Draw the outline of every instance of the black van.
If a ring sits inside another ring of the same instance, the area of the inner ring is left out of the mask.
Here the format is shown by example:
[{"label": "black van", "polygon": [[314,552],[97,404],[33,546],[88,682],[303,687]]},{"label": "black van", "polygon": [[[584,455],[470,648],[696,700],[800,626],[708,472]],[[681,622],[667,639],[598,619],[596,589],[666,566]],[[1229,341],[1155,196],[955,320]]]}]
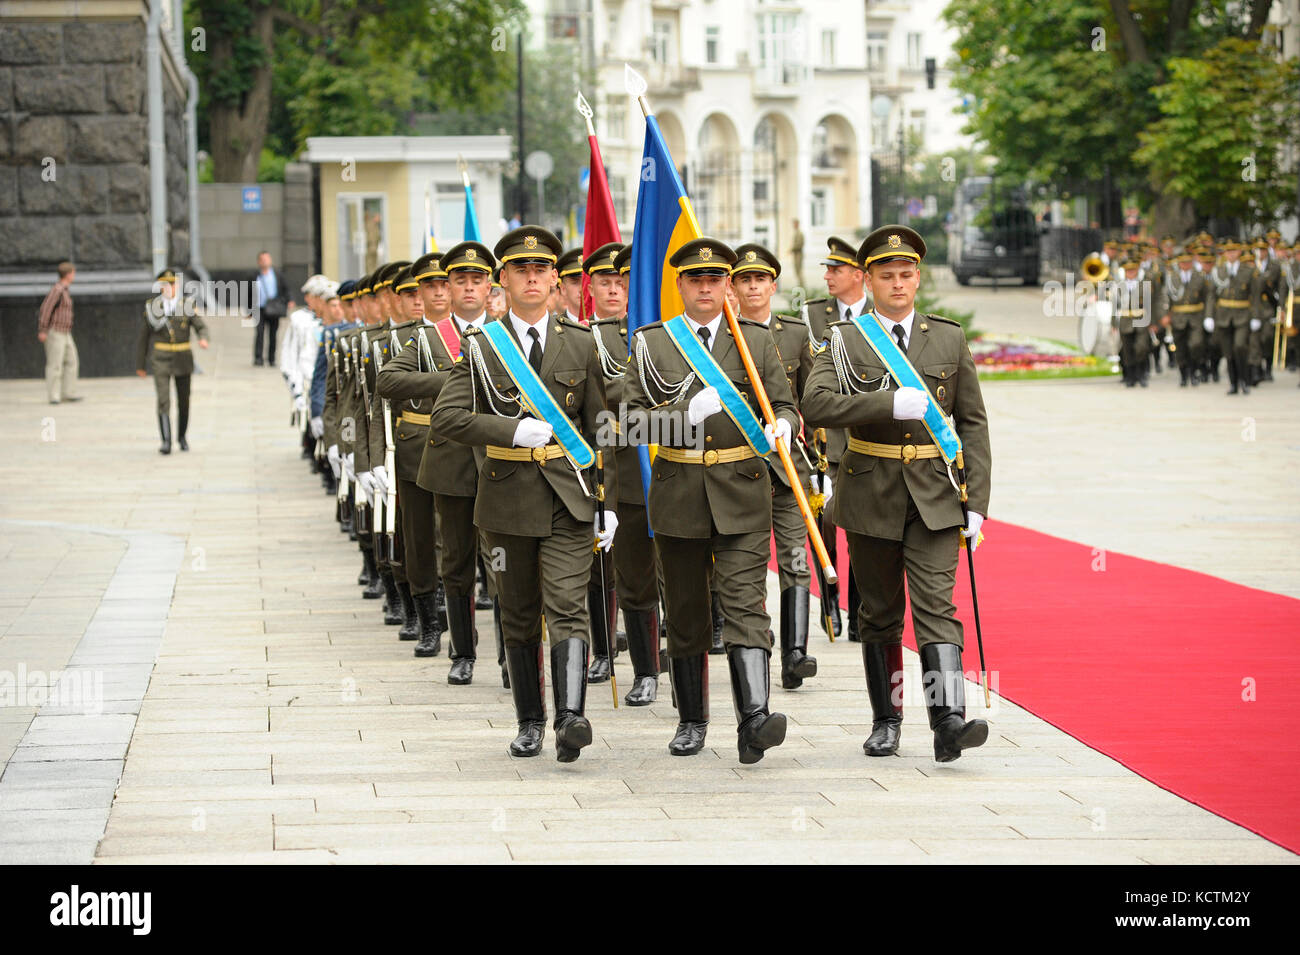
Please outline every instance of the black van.
[{"label": "black van", "polygon": [[966,286],[974,276],[995,278],[1020,277],[1026,285],[1037,285],[1040,265],[1040,235],[1034,216],[1028,206],[1023,188],[998,184],[995,190],[993,177],[982,176],[964,179],[956,191],[952,229],[949,234],[948,262],[958,283]]}]

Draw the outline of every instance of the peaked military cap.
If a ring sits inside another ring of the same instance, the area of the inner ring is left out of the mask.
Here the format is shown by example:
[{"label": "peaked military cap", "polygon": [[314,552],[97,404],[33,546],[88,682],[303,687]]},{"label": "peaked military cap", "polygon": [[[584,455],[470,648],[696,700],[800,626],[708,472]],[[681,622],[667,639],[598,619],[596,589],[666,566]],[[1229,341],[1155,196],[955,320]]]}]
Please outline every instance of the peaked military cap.
[{"label": "peaked military cap", "polygon": [[895,224],[883,226],[872,232],[864,241],[857,252],[864,268],[876,262],[885,262],[897,259],[909,259],[918,264],[924,259],[926,252],[926,245],[920,234],[905,226]]},{"label": "peaked military cap", "polygon": [[474,241],[466,241],[457,245],[442,255],[440,262],[442,270],[449,275],[454,271],[465,269],[482,271],[490,274],[496,262],[491,251],[482,243]]},{"label": "peaked military cap", "polygon": [[848,265],[858,268],[863,268],[862,264],[857,254],[857,250],[846,241],[838,236],[832,236],[827,239],[828,253],[820,264],[828,266]]},{"label": "peaked military cap", "polygon": [[1277,239],[1281,239],[1281,233],[1275,228],[1270,228],[1264,234],[1266,239],[1272,238]]},{"label": "peaked military cap", "polygon": [[440,253],[430,252],[418,258],[411,268],[413,278],[417,281],[447,280],[448,276],[441,266]]},{"label": "peaked military cap", "polygon": [[348,279],[341,283],[338,289],[338,295],[341,300],[345,301],[349,301],[354,297],[356,285],[356,280]]},{"label": "peaked military cap", "polygon": [[178,275],[170,268],[164,268],[156,277],[156,282],[175,283],[178,281]]},{"label": "peaked military cap", "polygon": [[571,275],[579,275],[583,270],[583,258],[581,248],[571,248],[560,255],[556,264],[561,279]]},{"label": "peaked military cap", "polygon": [[731,268],[731,274],[734,276],[747,271],[761,271],[771,275],[774,279],[781,274],[781,266],[779,260],[766,248],[756,243],[745,243],[734,250],[737,258],[735,263]]},{"label": "peaked military cap", "polygon": [[400,269],[394,276],[392,280],[392,290],[398,294],[406,290],[413,290],[418,289],[419,281],[413,274],[413,267],[409,264]]},{"label": "peaked military cap", "polygon": [[702,237],[686,242],[670,257],[669,264],[679,272],[691,272],[699,274],[729,275],[732,264],[736,261],[736,253],[728,246],[719,240],[708,237]]},{"label": "peaked military cap", "polygon": [[598,248],[582,262],[582,270],[589,275],[601,273],[610,273],[617,274],[616,261],[624,246],[619,242],[611,242],[603,245]]},{"label": "peaked military cap", "polygon": [[378,282],[376,287],[391,287],[395,278],[402,269],[410,266],[411,262],[407,260],[401,260],[388,263],[381,268],[377,274]]},{"label": "peaked military cap", "polygon": [[614,263],[616,269],[620,275],[624,275],[630,272],[631,266],[632,244],[628,242],[622,249],[615,258]]},{"label": "peaked military cap", "polygon": [[549,230],[537,225],[525,225],[509,232],[498,241],[495,248],[496,256],[503,265],[508,262],[533,263],[556,265],[563,249],[561,241]]}]

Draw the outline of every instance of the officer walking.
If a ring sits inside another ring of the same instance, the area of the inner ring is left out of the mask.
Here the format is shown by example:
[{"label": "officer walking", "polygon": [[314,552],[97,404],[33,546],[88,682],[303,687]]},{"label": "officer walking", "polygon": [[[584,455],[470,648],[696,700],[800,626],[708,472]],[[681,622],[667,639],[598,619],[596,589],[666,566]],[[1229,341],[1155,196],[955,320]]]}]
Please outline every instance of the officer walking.
[{"label": "officer walking", "polygon": [[170,417],[170,395],[174,379],[177,401],[176,439],[181,451],[189,451],[186,435],[189,415],[191,378],[194,368],[191,341],[192,336],[197,335],[200,348],[207,349],[206,325],[197,313],[196,303],[191,299],[179,299],[177,274],[170,269],[164,269],[157,277],[155,284],[160,292],[145,304],[137,350],[137,376],[146,377],[146,367],[152,369],[156,390],[156,411],[161,440],[160,454],[171,454],[172,432]]},{"label": "officer walking", "polygon": [[[922,665],[923,681],[936,761],[945,762],[986,741],[989,728],[983,719],[966,722],[961,657],[964,634],[952,601],[960,539],[974,548],[989,500],[991,459],[985,410],[974,363],[960,325],[940,316],[916,313],[914,306],[926,244],[916,232],[899,224],[875,230],[859,249],[876,302],[873,312],[832,325],[829,348],[818,355],[801,406],[809,424],[849,428],[848,446],[840,467],[834,499],[836,523],[845,528],[861,594],[862,650],[874,725],[863,751],[875,757],[897,753],[901,726],[902,646],[905,578]],[[959,438],[969,478],[969,519],[967,524],[944,458]],[[932,435],[924,418],[938,410],[949,418],[957,434]]]}]

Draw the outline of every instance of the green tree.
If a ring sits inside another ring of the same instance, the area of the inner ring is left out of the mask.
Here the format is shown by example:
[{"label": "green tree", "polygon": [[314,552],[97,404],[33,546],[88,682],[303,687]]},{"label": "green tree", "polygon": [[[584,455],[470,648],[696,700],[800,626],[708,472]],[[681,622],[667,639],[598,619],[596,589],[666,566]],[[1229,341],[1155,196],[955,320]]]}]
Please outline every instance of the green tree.
[{"label": "green tree", "polygon": [[1300,141],[1300,60],[1279,62],[1261,54],[1256,41],[1232,38],[1223,40],[1198,59],[1176,58],[1168,61],[1169,81],[1154,90],[1162,117],[1140,135],[1142,145],[1136,155],[1168,189],[1193,201],[1201,212],[1223,219],[1238,219],[1248,222],[1273,222],[1296,212],[1295,169],[1284,168],[1280,145]]}]

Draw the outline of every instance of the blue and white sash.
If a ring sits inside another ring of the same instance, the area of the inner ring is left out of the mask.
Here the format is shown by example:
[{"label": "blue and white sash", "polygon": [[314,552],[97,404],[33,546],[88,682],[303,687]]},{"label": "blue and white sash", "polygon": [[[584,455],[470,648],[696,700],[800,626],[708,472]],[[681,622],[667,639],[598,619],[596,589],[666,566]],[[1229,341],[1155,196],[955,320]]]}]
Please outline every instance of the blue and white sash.
[{"label": "blue and white sash", "polygon": [[528,412],[551,425],[555,439],[575,468],[585,469],[595,462],[595,453],[577,430],[528,362],[504,323],[488,321],[480,329],[519,390],[521,403]]},{"label": "blue and white sash", "polygon": [[900,387],[919,388],[927,397],[927,408],[922,420],[947,463],[951,465],[962,448],[962,444],[949,417],[943,411],[895,339],[887,333],[873,311],[868,321],[865,313],[850,319]]},{"label": "blue and white sash", "polygon": [[663,322],[663,326],[672,341],[692,369],[707,386],[714,387],[718,392],[723,409],[739,429],[754,452],[764,458],[770,454],[770,448],[761,423],[735,386],[710,353],[690,329],[682,314]]}]

